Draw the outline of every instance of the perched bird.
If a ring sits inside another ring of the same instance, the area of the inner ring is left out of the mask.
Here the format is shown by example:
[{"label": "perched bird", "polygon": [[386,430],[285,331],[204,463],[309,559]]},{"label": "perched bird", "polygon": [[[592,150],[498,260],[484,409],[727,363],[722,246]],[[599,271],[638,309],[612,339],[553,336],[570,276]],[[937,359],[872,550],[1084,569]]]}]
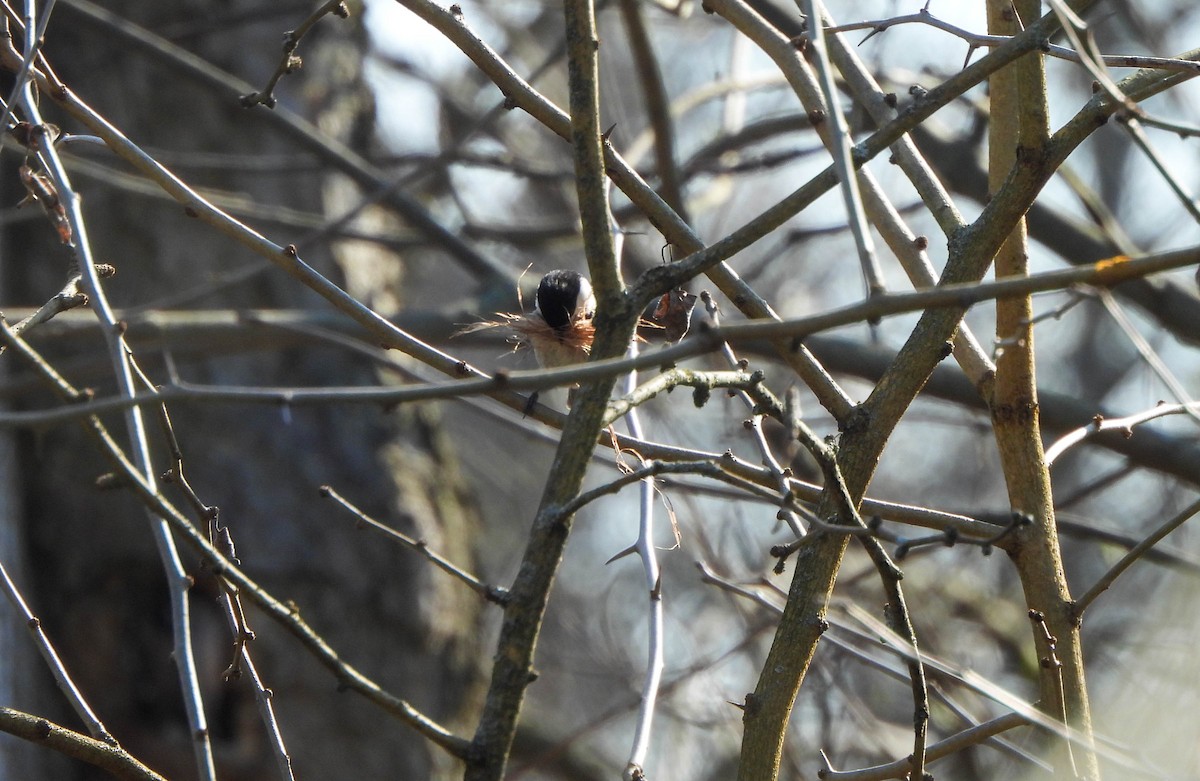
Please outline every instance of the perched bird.
[{"label": "perched bird", "polygon": [[[576,271],[557,269],[546,273],[539,282],[533,311],[526,313],[497,313],[497,320],[475,323],[462,328],[457,334],[465,334],[493,328],[505,328],[515,349],[530,348],[541,368],[555,368],[587,362],[595,336],[594,319],[596,302],[592,287],[588,279]],[[687,333],[697,297],[681,289],[676,289],[662,296],[649,306],[638,324],[637,341],[677,342]],[[572,401],[576,387],[568,388],[568,407]],[[535,392],[530,399],[531,405],[538,398]]]},{"label": "perched bird", "polygon": [[[519,324],[513,324],[520,337],[530,346],[539,365],[544,368],[555,368],[587,361],[594,338],[593,318],[595,313],[596,302],[589,280],[578,272],[566,270],[553,270],[543,276],[537,289],[535,311]],[[573,406],[578,384],[567,389],[567,407]],[[536,402],[538,395],[535,391],[528,400],[531,406]]]},{"label": "perched bird", "polygon": [[[544,275],[538,284],[534,311],[527,313],[497,313],[497,320],[475,323],[462,328],[457,335],[466,334],[494,328],[502,328],[508,331],[515,350],[531,348],[538,363],[542,368],[553,368],[585,362],[588,358],[595,335],[593,320],[596,304],[592,288],[588,279],[578,272],[566,270],[553,270]],[[568,407],[572,403],[575,387],[568,389]],[[536,402],[538,395],[535,391],[529,399],[530,408]]]},{"label": "perched bird", "polygon": [[516,326],[519,335],[529,343],[539,365],[545,368],[553,368],[586,361],[594,338],[593,318],[596,304],[590,281],[578,272],[566,270],[552,270],[542,277],[537,290],[535,312],[520,326]]}]

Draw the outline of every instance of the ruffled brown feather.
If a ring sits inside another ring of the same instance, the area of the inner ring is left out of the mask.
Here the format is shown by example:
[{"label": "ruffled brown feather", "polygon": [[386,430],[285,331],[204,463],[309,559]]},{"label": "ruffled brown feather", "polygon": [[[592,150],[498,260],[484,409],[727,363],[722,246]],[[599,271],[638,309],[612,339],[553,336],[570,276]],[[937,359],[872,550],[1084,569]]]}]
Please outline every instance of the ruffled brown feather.
[{"label": "ruffled brown feather", "polygon": [[581,352],[585,356],[589,354],[596,330],[590,318],[573,323],[571,328],[560,331],[550,326],[536,312],[531,314],[495,313],[496,320],[484,321],[463,326],[453,334],[454,337],[499,328],[508,330],[506,337],[513,345],[513,352],[531,347],[535,340],[555,341],[568,349]]}]

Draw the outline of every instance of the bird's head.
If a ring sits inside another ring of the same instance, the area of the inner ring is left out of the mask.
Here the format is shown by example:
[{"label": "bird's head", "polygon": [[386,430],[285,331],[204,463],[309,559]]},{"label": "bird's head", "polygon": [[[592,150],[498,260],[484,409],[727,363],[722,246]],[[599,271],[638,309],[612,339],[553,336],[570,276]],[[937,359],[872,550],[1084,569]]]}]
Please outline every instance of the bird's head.
[{"label": "bird's head", "polygon": [[553,270],[544,275],[539,284],[536,295],[536,311],[549,327],[560,333],[565,333],[581,322],[592,318],[595,311],[595,299],[590,283],[587,278],[575,271],[563,270]]}]

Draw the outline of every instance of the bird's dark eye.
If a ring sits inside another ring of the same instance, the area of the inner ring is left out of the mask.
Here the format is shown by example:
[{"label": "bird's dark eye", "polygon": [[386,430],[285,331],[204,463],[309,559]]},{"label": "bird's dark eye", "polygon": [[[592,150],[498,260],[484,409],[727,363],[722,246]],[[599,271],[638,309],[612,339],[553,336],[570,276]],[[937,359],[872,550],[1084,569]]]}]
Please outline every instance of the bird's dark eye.
[{"label": "bird's dark eye", "polygon": [[578,272],[563,270],[557,270],[547,273],[540,281],[536,296],[537,308],[547,325],[557,330],[565,330],[571,325],[581,288],[582,277]]}]

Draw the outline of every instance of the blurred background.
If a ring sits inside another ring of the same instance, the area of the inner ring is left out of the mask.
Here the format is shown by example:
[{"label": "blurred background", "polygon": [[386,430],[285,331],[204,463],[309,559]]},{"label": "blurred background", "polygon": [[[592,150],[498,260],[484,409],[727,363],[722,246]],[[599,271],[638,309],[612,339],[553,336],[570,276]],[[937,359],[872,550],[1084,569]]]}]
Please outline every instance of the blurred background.
[{"label": "blurred background", "polygon": [[[517,309],[545,270],[583,269],[570,147],[520,110],[507,110],[497,87],[437,32],[392,0],[350,4],[350,19],[323,18],[299,46],[304,68],[279,82],[276,108],[242,108],[237,96],[262,88],[278,62],[280,41],[316,4],[243,0],[108,4],[59,0],[46,36],[46,55],[67,85],[132,139],[222,208],[301,256],[399,326],[486,371],[533,367],[496,333],[451,338],[463,325]],[[460,734],[471,736],[489,671],[500,611],[409,552],[374,535],[317,493],[327,483],[378,520],[411,534],[489,583],[507,586],[517,569],[558,433],[487,398],[383,407],[366,403],[287,407],[184,401],[170,405],[190,484],[231,529],[245,571],[300,612],[348,661]],[[355,326],[279,270],[201,224],[101,147],[72,143],[64,149],[98,258],[118,268],[106,287],[141,364],[157,383],[280,387],[365,386],[439,379],[431,368],[375,348]],[[94,479],[109,469],[79,425],[8,425],[0,443],[0,555],[95,710],[127,749],[173,780],[196,777],[175,673],[165,581],[143,511],[129,492],[97,489]],[[616,148],[710,243],[738,228],[829,164],[805,111],[772,62],[728,23],[690,0],[599,3],[603,118]],[[792,537],[773,505],[694,478],[663,482],[660,533],[668,660],[647,770],[651,778],[718,780],[735,774],[743,702],[761,667],[791,573],[773,574],[769,548]],[[554,593],[508,777],[527,779],[614,779],[626,763],[646,656],[646,596],[636,557],[605,563],[637,538],[637,502],[631,489],[581,513]],[[1110,776],[1200,778],[1196,731],[1199,553],[1186,524],[1119,580],[1089,611],[1083,633],[1094,715]],[[1036,297],[1038,374],[1046,443],[1090,421],[1196,398],[1200,306],[1191,269],[1119,287],[1110,300],[1084,289]],[[1070,159],[1030,215],[1032,271],[1197,244],[1197,86],[1187,83],[1145,103],[1147,152],[1120,121],[1099,129]],[[838,770],[891,761],[910,752],[912,703],[904,667],[860,616],[880,615],[884,597],[870,561],[852,545],[829,613],[832,626],[794,711],[783,778],[814,778],[824,752]],[[1195,500],[1200,474],[1196,416],[1177,415],[1073,448],[1052,469],[1071,590],[1081,595],[1132,545]],[[253,647],[299,778],[453,778],[461,768],[335,680],[280,628],[252,610]],[[921,650],[1025,699],[1034,696],[1036,658],[1019,584],[1007,557],[969,545],[916,547],[901,563]],[[960,370],[947,361],[895,431],[868,495],[1002,523],[1010,512],[985,407]],[[861,301],[864,285],[840,196],[834,191],[729,262],[784,317]],[[189,558],[201,680],[222,779],[260,779],[275,773],[249,687],[220,680],[232,650],[212,577]],[[0,306],[11,323],[62,288],[71,260],[38,209],[19,209],[21,149],[9,144],[0,160]],[[464,22],[550,101],[567,105],[561,3],[460,2]],[[969,222],[986,199],[987,92],[980,86],[924,123],[913,137]],[[899,24],[869,38],[865,29],[844,33],[880,83],[906,101],[913,85],[930,89],[980,55],[959,37],[925,24]],[[741,400],[717,395],[701,410],[681,391],[644,406],[647,438],[702,454],[726,452],[760,463]],[[1104,53],[1176,56],[1195,46],[1200,12],[1186,0],[1148,4],[1111,0],[1086,17]],[[865,397],[916,321],[916,315],[842,328],[804,342],[857,401]],[[0,702],[78,728],[9,604],[0,603]],[[33,330],[29,338],[70,381],[110,396],[115,388],[101,335],[87,312],[71,312]],[[1035,734],[1025,729],[930,766],[938,778],[1049,778]],[[951,673],[931,673],[931,742],[1006,711]],[[901,172],[882,156],[869,167],[940,270],[946,240]],[[0,734],[0,778],[94,779],[100,772]],[[625,279],[672,258],[662,236],[618,193],[613,207],[626,236]],[[778,394],[794,389],[805,421],[820,435],[836,435],[836,424],[787,368],[753,345],[738,348]],[[1052,129],[1069,119],[1092,95],[1092,77],[1076,63],[1048,59]],[[58,405],[26,364],[0,355],[0,400],[10,412]],[[838,24],[919,13],[921,2],[828,2]],[[966,31],[985,33],[983,2],[930,2],[929,13]],[[656,148],[647,92],[656,71],[669,106],[672,149]],[[748,0],[788,38],[801,33],[798,8],[781,0]],[[818,470],[780,428],[768,437],[799,477],[820,483]],[[888,290],[912,289],[898,263],[878,240]],[[966,321],[990,350],[994,309],[980,304]],[[701,580],[697,564],[763,598],[757,603]],[[597,450],[589,486],[616,478],[612,454]],[[874,125],[846,94],[842,104],[858,138]],[[893,544],[929,531],[884,522]],[[164,436],[151,430],[161,469],[170,465]],[[653,68],[638,60],[639,29],[649,42]],[[46,119],[83,133],[45,104]],[[687,365],[724,369],[716,354]]]}]

